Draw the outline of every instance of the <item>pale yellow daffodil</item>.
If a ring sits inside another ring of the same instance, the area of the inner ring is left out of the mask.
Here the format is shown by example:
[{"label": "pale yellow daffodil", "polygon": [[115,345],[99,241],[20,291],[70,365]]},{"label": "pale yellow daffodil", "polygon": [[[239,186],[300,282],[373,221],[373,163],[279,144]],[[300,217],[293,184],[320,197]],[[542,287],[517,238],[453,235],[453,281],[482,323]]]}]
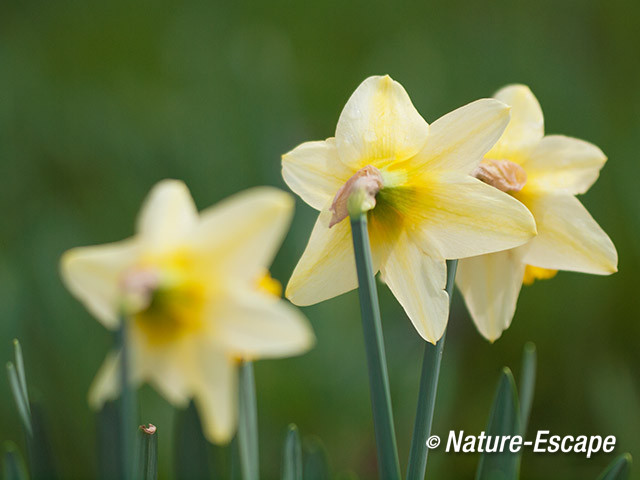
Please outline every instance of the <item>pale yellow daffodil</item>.
[{"label": "pale yellow daffodil", "polygon": [[[304,352],[314,343],[314,336],[305,318],[293,307],[271,292],[275,288],[267,270],[287,230],[293,211],[293,200],[289,194],[273,188],[255,188],[236,195],[199,214],[185,185],[180,181],[166,180],[155,186],[143,206],[134,237],[117,243],[72,249],[64,254],[61,263],[62,276],[68,289],[109,329],[118,328],[121,317],[127,321],[131,365],[130,378],[135,386],[147,381],[174,405],[183,406],[193,397],[201,417],[205,434],[210,441],[226,443],[235,432],[237,417],[237,360],[287,356]],[[90,390],[89,401],[96,409],[119,394],[119,351],[108,355]]]},{"label": "pale yellow daffodil", "polygon": [[435,342],[443,335],[448,315],[448,298],[445,291],[446,275],[445,260],[472,256],[518,246],[529,240],[535,233],[533,217],[521,203],[469,175],[501,135],[509,120],[509,109],[501,102],[490,99],[479,100],[446,115],[429,126],[416,110],[402,86],[387,76],[367,78],[354,92],[341,113],[334,137],[326,140],[304,143],[282,157],[283,177],[291,189],[320,213],[305,251],[293,273],[284,295],[296,305],[310,305],[357,288],[357,281],[350,226],[345,207],[349,192],[355,187],[367,192],[368,228],[375,272],[381,271],[384,280],[401,304],[420,335],[429,342]]},{"label": "pale yellow daffodil", "polygon": [[607,158],[599,148],[585,141],[558,135],[544,136],[543,116],[539,103],[528,87],[521,85],[511,85],[497,92],[495,98],[511,106],[511,121],[501,138],[487,155],[480,168],[475,171],[476,176],[513,196],[529,208],[536,220],[538,235],[525,245],[514,249],[463,260],[458,265],[457,282],[471,315],[481,334],[491,341],[496,340],[511,323],[522,284],[554,276],[558,269],[603,275],[607,275],[617,271],[617,254],[613,243],[574,195],[586,192],[598,177]]}]

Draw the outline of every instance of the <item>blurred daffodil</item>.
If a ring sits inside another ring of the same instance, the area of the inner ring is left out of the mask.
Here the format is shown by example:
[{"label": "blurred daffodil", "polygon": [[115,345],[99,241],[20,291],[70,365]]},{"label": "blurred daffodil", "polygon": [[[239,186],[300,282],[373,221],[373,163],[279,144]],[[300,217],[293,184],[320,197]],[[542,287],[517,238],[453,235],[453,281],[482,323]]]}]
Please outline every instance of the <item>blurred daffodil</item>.
[{"label": "blurred daffodil", "polygon": [[[62,276],[68,288],[107,328],[116,329],[122,317],[127,321],[131,367],[130,378],[135,385],[147,381],[172,403],[181,406],[193,398],[199,410],[206,436],[213,442],[227,442],[234,433],[237,419],[237,363],[239,359],[288,356],[306,351],[313,344],[314,336],[305,318],[294,308],[280,298],[276,282],[268,276],[268,268],[285,234],[292,215],[293,201],[288,194],[270,187],[251,189],[226,200],[199,215],[187,188],[182,182],[168,180],[161,182],[153,188],[140,213],[136,237],[113,244],[72,249],[64,254],[61,264]],[[120,393],[118,367],[120,352],[108,354],[90,390],[90,404],[97,408]]]},{"label": "blurred daffodil", "polygon": [[479,100],[446,115],[429,126],[415,109],[403,87],[388,76],[367,78],[354,92],[341,113],[334,137],[326,140],[304,143],[282,157],[283,177],[291,189],[320,213],[307,246],[284,293],[292,302],[299,305],[313,304],[357,288],[357,281],[348,213],[348,200],[354,192],[365,193],[360,204],[368,210],[368,228],[375,271],[381,271],[383,278],[423,338],[434,343],[442,336],[447,322],[448,306],[445,259],[461,258],[511,248],[528,241],[535,233],[533,217],[521,203],[469,175],[501,135],[509,120],[509,109],[501,102],[490,99]]},{"label": "blurred daffodil", "polygon": [[511,120],[503,135],[474,172],[476,177],[516,198],[529,208],[536,220],[538,235],[525,245],[514,249],[463,260],[458,267],[457,284],[463,295],[472,317],[482,335],[494,342],[510,324],[522,284],[553,277],[559,269],[588,273],[606,275],[617,271],[617,254],[613,243],[574,195],[586,192],[598,177],[607,158],[599,148],[585,141],[558,135],[544,136],[543,116],[539,103],[528,87],[521,85],[511,85],[497,92],[495,98],[511,106]]}]

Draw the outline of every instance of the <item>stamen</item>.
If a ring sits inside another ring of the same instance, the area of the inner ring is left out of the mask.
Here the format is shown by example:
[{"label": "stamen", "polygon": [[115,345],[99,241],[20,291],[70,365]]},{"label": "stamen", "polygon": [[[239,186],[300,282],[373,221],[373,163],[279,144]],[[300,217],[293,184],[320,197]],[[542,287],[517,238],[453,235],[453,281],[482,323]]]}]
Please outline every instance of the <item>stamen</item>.
[{"label": "stamen", "polygon": [[353,194],[357,194],[361,195],[360,204],[363,211],[372,210],[376,204],[376,195],[383,187],[382,177],[378,169],[374,166],[368,165],[355,173],[337,192],[331,205],[330,210],[333,214],[329,225],[329,229],[350,215],[348,205],[349,199]]},{"label": "stamen", "polygon": [[524,169],[519,165],[508,160],[484,159],[477,167],[472,174],[475,178],[504,192],[518,192],[523,188],[527,180],[527,175]]}]

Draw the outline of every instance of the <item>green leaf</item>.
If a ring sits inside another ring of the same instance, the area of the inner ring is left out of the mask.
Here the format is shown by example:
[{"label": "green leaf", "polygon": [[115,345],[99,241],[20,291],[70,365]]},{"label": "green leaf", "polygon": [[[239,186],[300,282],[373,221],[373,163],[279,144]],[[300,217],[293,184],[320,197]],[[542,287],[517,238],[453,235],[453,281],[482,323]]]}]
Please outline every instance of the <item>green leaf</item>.
[{"label": "green leaf", "polygon": [[105,480],[119,478],[122,476],[123,467],[119,445],[120,437],[120,425],[119,402],[115,401],[109,401],[104,404],[102,408],[97,414],[96,422],[97,426],[98,473],[99,472],[98,478]]},{"label": "green leaf", "polygon": [[38,403],[31,404],[31,414],[33,429],[33,437],[27,441],[29,464],[32,478],[37,480],[42,479],[53,480],[56,476],[54,465],[54,459],[49,438],[47,426],[43,412]]},{"label": "green leaf", "polygon": [[17,446],[12,442],[5,442],[3,446],[4,453],[3,454],[3,478],[6,480],[28,480],[29,478],[24,460]]},{"label": "green leaf", "polygon": [[258,480],[259,476],[259,459],[258,444],[257,411],[254,374],[252,362],[245,361],[240,367],[239,390],[239,410],[237,443],[238,453],[240,464],[240,469],[243,480]]},{"label": "green leaf", "polygon": [[[510,370],[505,367],[502,372],[493,404],[487,428],[486,435],[494,440],[498,437],[520,435],[520,411],[515,382]],[[516,453],[511,453],[507,444],[505,451],[496,453],[483,453],[480,458],[476,475],[476,480],[516,480],[519,476],[520,455]]]},{"label": "green leaf", "polygon": [[[426,445],[427,440],[431,434],[432,423],[435,405],[439,374],[445,338],[446,331],[435,345],[425,342],[417,409],[407,471],[407,480],[419,480],[424,479],[429,451]],[[457,266],[457,260],[447,260],[447,279],[446,290],[449,296],[450,305],[453,297],[454,283]]]},{"label": "green leaf", "polygon": [[284,445],[282,476],[282,480],[302,480],[302,453],[300,440],[298,430],[296,426],[292,424],[289,427]]},{"label": "green leaf", "polygon": [[26,403],[27,409],[30,410],[30,405],[27,387],[26,377],[22,351],[20,343],[17,339],[13,339],[14,349],[15,365],[17,372],[18,378],[22,392],[23,397]]},{"label": "green leaf", "polygon": [[369,376],[370,393],[372,405],[374,428],[376,441],[379,472],[379,476],[387,480],[399,480],[401,477],[397,450],[392,408],[379,305],[368,235],[366,214],[351,218],[351,225],[358,282],[358,290],[360,302],[365,347]]},{"label": "green leaf", "polygon": [[625,453],[614,459],[598,478],[598,480],[626,480],[629,478],[631,466],[632,458],[629,453]]},{"label": "green leaf", "polygon": [[190,402],[188,408],[183,412],[176,416],[177,420],[175,431],[175,478],[186,478],[195,480],[212,478],[212,472],[210,451],[210,447],[203,434],[197,410],[194,403]]},{"label": "green leaf", "polygon": [[[304,480],[329,480],[331,477],[331,472],[325,448],[321,441],[317,438],[311,438],[305,443],[304,462]],[[386,478],[381,476],[381,478]]]},{"label": "green leaf", "polygon": [[524,348],[521,368],[519,396],[520,402],[520,433],[524,439],[526,433],[533,401],[535,386],[537,359],[536,347],[532,342],[528,342]]},{"label": "green leaf", "polygon": [[16,368],[12,362],[8,362],[6,366],[11,390],[22,424],[29,438],[33,437],[33,429],[30,409],[27,398],[24,395],[20,382],[19,375],[16,370]]},{"label": "green leaf", "polygon": [[142,480],[157,480],[157,432],[156,427],[150,424],[149,427],[140,426],[138,433],[138,444],[136,454],[136,478]]}]

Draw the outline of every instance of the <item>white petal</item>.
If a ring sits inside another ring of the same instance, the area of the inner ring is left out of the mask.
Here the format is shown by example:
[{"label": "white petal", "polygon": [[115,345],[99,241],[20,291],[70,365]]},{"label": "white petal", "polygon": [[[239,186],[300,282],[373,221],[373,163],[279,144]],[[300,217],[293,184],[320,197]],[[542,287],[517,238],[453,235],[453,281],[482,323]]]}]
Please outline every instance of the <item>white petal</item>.
[{"label": "white petal", "polygon": [[199,352],[201,356],[199,372],[199,381],[195,388],[194,399],[202,424],[204,435],[211,443],[227,444],[232,438],[237,426],[237,408],[238,399],[237,368],[236,363],[225,355],[222,351],[214,349]]},{"label": "white petal", "polygon": [[514,250],[508,250],[500,252],[464,259],[459,262],[456,277],[456,284],[462,294],[475,325],[483,336],[492,342],[499,338],[504,330],[509,327],[515,312],[518,297],[522,284],[525,266]]},{"label": "white petal", "polygon": [[583,140],[557,135],[545,137],[539,142],[523,165],[528,175],[528,187],[552,192],[562,189],[572,194],[584,194],[598,178],[600,170],[608,159],[597,146]]},{"label": "white petal", "polygon": [[355,173],[340,161],[334,139],[330,138],[325,141],[316,141],[303,143],[282,157],[282,175],[288,186],[308,204],[317,210],[321,210],[326,204],[332,200],[342,185]]},{"label": "white petal", "polygon": [[449,308],[449,297],[444,289],[446,285],[446,265],[444,260],[435,260],[425,255],[421,249],[403,234],[398,240],[382,268],[382,274],[385,282],[403,307],[420,336],[431,343],[437,342],[444,332],[447,323]]},{"label": "white petal", "polygon": [[296,309],[286,302],[276,297],[258,292],[242,291],[238,291],[230,294],[224,305],[220,305],[215,308],[216,316],[216,333],[219,337],[219,341],[235,356],[245,358],[283,357],[302,353],[310,349],[314,343],[315,339],[313,332],[306,318]]},{"label": "white petal", "polygon": [[519,246],[532,238],[536,233],[535,223],[531,214],[524,205],[512,197],[469,176],[463,177],[455,176],[450,178],[441,177],[437,180],[433,179],[432,184],[422,192],[414,208],[414,215],[422,215],[422,222],[420,226],[421,245],[424,250],[435,258],[457,259],[489,253]]},{"label": "white petal", "polygon": [[145,201],[138,219],[137,229],[146,248],[155,251],[162,251],[176,246],[188,236],[197,223],[198,217],[197,210],[189,191],[183,182],[176,180],[163,180],[155,185]]},{"label": "white petal", "polygon": [[538,235],[526,247],[524,262],[539,267],[556,270],[566,270],[605,275],[617,272],[617,252],[611,240],[591,216],[584,206],[572,195],[565,193],[549,194],[539,193],[519,194],[521,199],[533,213],[538,227]]},{"label": "white petal", "polygon": [[117,328],[121,302],[121,291],[120,286],[122,274],[135,263],[140,254],[139,244],[132,239],[120,242],[98,246],[74,248],[66,252],[62,257],[60,266],[62,278],[66,286],[85,306],[90,312],[108,328]]},{"label": "white petal", "polygon": [[539,102],[528,87],[524,85],[509,85],[495,93],[494,98],[510,106],[511,110],[511,119],[504,133],[501,138],[487,155],[488,158],[501,159],[507,159],[518,162],[517,153],[531,148],[544,136],[544,123],[543,114]]},{"label": "white petal", "polygon": [[312,232],[308,244],[291,277],[286,289],[285,296],[294,304],[303,306],[311,305],[336,296],[357,288],[357,279],[349,219],[345,219],[329,229],[332,213],[326,208],[320,214]]},{"label": "white petal", "polygon": [[278,189],[269,187],[256,187],[232,196],[212,207],[202,212],[200,222],[193,236],[192,245],[203,257],[203,264],[218,272],[237,278],[242,278],[254,282],[270,265],[285,236],[293,214],[294,201],[291,195]]},{"label": "white petal", "polygon": [[403,87],[388,76],[372,76],[363,81],[349,99],[340,116],[336,130],[336,144],[341,160],[353,170],[357,170],[369,164],[375,165],[380,161],[402,160],[410,158],[418,152],[426,142],[429,129],[427,122],[420,116]]},{"label": "white petal", "polygon": [[110,352],[105,359],[90,387],[88,399],[90,407],[96,410],[100,410],[106,401],[114,400],[119,396],[121,388],[120,379],[120,353]]},{"label": "white petal", "polygon": [[447,114],[431,124],[427,142],[414,161],[419,166],[426,169],[437,171],[445,171],[456,170],[468,173],[473,171],[502,134],[509,121],[509,108],[501,102],[491,99],[482,99],[459,108]]},{"label": "white petal", "polygon": [[153,346],[145,345],[145,339],[132,337],[140,332],[131,329],[132,343],[136,347],[131,349],[132,363],[141,380],[149,383],[171,404],[178,407],[186,406],[191,396],[192,385],[195,374],[194,345],[198,343],[191,341],[175,341],[163,346]]}]

